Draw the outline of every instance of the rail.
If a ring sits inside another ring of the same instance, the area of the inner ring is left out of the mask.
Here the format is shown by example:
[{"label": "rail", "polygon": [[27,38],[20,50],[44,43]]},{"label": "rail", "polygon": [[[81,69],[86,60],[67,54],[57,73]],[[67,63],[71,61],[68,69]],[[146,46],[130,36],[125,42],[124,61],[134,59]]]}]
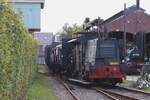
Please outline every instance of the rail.
[{"label": "rail", "polygon": [[63,85],[66,89],[71,95],[74,99],[75,100],[80,100],[72,91],[69,87],[63,80],[59,79],[59,80]]},{"label": "rail", "polygon": [[96,88],[92,88],[99,92],[103,93],[104,94],[113,100],[138,100],[138,99],[128,96],[127,96],[117,93],[103,89],[99,87],[94,87]]},{"label": "rail", "polygon": [[114,87],[126,90],[131,91],[138,93],[136,92],[141,93],[148,95],[150,95],[150,92],[147,92],[140,90],[132,88],[123,87],[117,86]]}]

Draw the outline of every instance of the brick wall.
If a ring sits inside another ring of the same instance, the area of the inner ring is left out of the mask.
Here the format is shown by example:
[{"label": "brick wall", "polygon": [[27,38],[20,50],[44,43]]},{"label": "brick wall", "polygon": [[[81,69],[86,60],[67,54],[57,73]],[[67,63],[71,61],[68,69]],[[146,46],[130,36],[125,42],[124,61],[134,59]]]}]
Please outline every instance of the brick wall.
[{"label": "brick wall", "polygon": [[[140,32],[138,31],[150,32],[150,15],[147,14],[141,11],[137,11],[133,13],[134,14],[128,15],[126,17],[126,22],[125,26],[126,28],[125,27],[126,32],[133,33]],[[122,16],[116,19],[111,22],[108,23],[103,26],[103,33],[104,31],[104,26],[108,27],[107,28],[107,32],[118,31],[122,31],[123,33],[124,29],[124,17]]]}]

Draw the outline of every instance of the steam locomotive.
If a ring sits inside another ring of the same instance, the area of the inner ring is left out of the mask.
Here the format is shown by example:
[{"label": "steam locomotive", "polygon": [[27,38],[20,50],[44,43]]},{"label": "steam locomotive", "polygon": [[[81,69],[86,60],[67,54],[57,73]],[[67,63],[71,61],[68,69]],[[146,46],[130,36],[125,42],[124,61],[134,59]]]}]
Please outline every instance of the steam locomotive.
[{"label": "steam locomotive", "polygon": [[120,47],[118,41],[114,39],[100,39],[97,37],[97,33],[85,32],[79,32],[81,33],[76,33],[80,35],[81,36],[71,39],[63,39],[61,44],[51,46],[47,51],[49,50],[49,57],[46,57],[46,61],[49,67],[54,73],[58,73],[64,75],[68,77],[74,78],[80,80],[90,81],[91,82],[96,81],[110,83],[113,85],[115,85],[117,83],[121,83],[122,81],[126,76],[122,71],[120,64]]},{"label": "steam locomotive", "polygon": [[[119,32],[112,32],[114,33],[109,33],[109,37],[114,38],[119,41],[122,49],[120,53],[121,53],[121,57],[120,58],[122,66],[123,69],[125,73],[130,74],[138,74],[140,73],[142,68],[145,63],[150,61],[149,49],[150,49],[149,47],[150,43],[148,37],[149,39],[150,34],[149,33],[139,32],[135,34],[127,33],[126,34],[126,44],[124,45],[123,37],[123,33]],[[125,47],[126,45],[126,49],[124,49]]]}]

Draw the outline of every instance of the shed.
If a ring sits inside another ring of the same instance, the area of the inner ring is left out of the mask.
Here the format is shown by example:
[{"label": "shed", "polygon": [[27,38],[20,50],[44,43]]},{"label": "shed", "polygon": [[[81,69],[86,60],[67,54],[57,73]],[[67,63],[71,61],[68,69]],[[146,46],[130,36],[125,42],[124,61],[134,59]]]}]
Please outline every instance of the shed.
[{"label": "shed", "polygon": [[101,26],[102,26],[102,31],[103,33],[106,29],[108,33],[111,32],[122,32],[127,31],[125,32],[134,34],[138,32],[150,32],[150,15],[146,13],[144,9],[140,8],[138,10],[136,5],[134,5],[130,7],[125,10],[125,12],[124,14],[124,10],[123,10],[119,12],[113,16],[104,21]]}]

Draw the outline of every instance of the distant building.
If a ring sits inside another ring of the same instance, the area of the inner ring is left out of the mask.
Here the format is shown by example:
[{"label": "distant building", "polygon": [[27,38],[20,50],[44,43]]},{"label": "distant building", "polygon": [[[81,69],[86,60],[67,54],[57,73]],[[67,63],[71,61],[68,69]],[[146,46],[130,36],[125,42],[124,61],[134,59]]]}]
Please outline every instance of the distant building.
[{"label": "distant building", "polygon": [[37,39],[39,45],[51,45],[54,39],[54,36],[52,32],[35,32],[34,34],[34,38]]},{"label": "distant building", "polygon": [[40,28],[41,24],[41,9],[43,9],[44,5],[44,0],[9,0],[9,2],[13,4],[13,10],[21,16],[22,16],[24,22],[29,31],[29,32],[33,33],[37,31],[40,31],[41,27]]},{"label": "distant building", "polygon": [[126,31],[128,33],[136,34],[138,32],[146,32],[146,33],[150,32],[150,15],[146,13],[144,9],[140,8],[140,4],[139,0],[137,0],[137,4],[125,9],[125,11],[123,10],[114,15],[106,20],[101,24],[101,28],[102,32],[106,33],[115,32],[122,32]]},{"label": "distant building", "polygon": [[49,32],[35,32],[33,36],[34,36],[34,38],[38,41],[39,51],[39,64],[45,64],[45,58],[44,60],[45,54],[45,46],[50,45],[52,44],[54,40],[54,36],[53,33]]}]

